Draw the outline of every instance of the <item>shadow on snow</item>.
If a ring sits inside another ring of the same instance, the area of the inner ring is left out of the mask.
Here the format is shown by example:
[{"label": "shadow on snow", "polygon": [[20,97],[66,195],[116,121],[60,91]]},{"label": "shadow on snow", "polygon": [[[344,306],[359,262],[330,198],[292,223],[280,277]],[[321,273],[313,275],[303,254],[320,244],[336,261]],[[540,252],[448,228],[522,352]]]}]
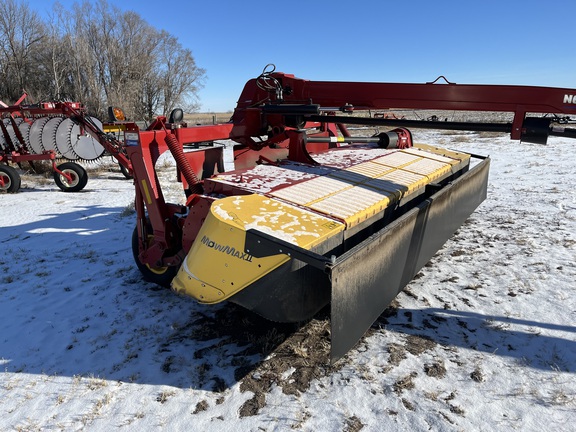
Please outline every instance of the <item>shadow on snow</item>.
[{"label": "shadow on snow", "polygon": [[544,370],[553,371],[576,372],[576,327],[510,317],[479,314],[479,313],[437,308],[411,309],[398,308],[394,310],[392,316],[381,316],[374,326],[386,326],[387,331],[393,331],[425,337],[441,345],[468,349],[516,359],[519,365]]},{"label": "shadow on snow", "polygon": [[[295,331],[295,326],[273,324],[230,304],[205,306],[143,281],[133,261],[130,240],[134,224],[134,216],[122,217],[122,208],[86,206],[69,213],[44,215],[39,221],[4,228],[0,234],[0,243],[4,251],[0,264],[3,274],[0,287],[0,365],[6,372],[68,376],[97,377],[119,381],[221,391],[232,386],[256,368]],[[443,345],[461,347],[513,358],[531,368],[576,372],[576,342],[568,337],[576,333],[576,327],[450,310],[429,308],[421,310],[397,309],[394,315],[382,316],[374,326],[385,325],[388,330],[427,337]],[[16,208],[14,220],[18,220]]]},{"label": "shadow on snow", "polygon": [[273,324],[232,305],[203,306],[190,299],[143,281],[133,261],[131,246],[134,216],[123,217],[121,208],[94,206],[78,207],[71,213],[39,215],[37,221],[19,225],[16,208],[13,224],[0,232],[0,244],[5,252],[0,260],[3,275],[0,279],[0,365],[6,372],[93,377],[149,384],[161,384],[218,391],[232,385],[252,370],[294,330],[294,326]]}]

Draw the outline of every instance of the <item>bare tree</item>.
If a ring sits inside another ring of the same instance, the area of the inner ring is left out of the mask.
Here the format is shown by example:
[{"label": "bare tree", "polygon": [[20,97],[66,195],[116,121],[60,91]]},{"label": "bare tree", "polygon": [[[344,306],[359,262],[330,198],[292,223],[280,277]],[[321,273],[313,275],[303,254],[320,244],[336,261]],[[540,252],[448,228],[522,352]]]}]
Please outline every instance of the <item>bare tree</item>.
[{"label": "bare tree", "polygon": [[159,48],[159,59],[161,83],[160,87],[163,95],[162,102],[163,115],[165,115],[173,109],[179,106],[183,108],[187,111],[191,111],[195,110],[197,101],[196,94],[201,87],[205,71],[197,66],[190,50],[182,47],[178,42],[176,38],[165,32],[161,32],[162,42]]},{"label": "bare tree", "polygon": [[142,96],[146,88],[152,85],[157,86],[153,71],[158,60],[156,49],[158,42],[158,32],[144,21],[140,16],[132,12],[127,12],[118,17],[119,29],[116,46],[111,47],[108,57],[112,79],[110,86],[112,92],[108,95],[110,103],[124,103],[129,114],[136,117],[149,119],[151,116],[145,116],[142,108]]},{"label": "bare tree", "polygon": [[44,39],[40,62],[44,65],[46,72],[46,82],[44,82],[45,90],[42,98],[53,100],[74,99],[74,96],[70,94],[69,76],[72,64],[69,50],[66,49],[67,44],[66,39],[61,37],[62,33],[61,29],[66,27],[67,23],[63,18],[63,9],[61,5],[56,4],[55,9],[58,13],[52,16],[46,26],[46,36]]},{"label": "bare tree", "polygon": [[26,3],[18,4],[16,0],[4,0],[0,5],[0,51],[9,61],[0,63],[0,91],[11,98],[18,97],[16,89],[24,87],[32,89],[38,97],[76,100],[85,104],[92,114],[102,118],[110,105],[121,106],[130,117],[139,120],[148,120],[159,114],[165,115],[177,106],[189,111],[194,109],[197,101],[196,96],[206,72],[197,66],[190,50],[182,47],[176,38],[165,31],[159,31],[151,26],[139,15],[132,11],[122,11],[105,0],[76,2],[70,12],[57,3],[53,14],[45,25],[35,13],[30,11]]},{"label": "bare tree", "polygon": [[[137,13],[130,11],[123,12],[104,0],[99,0],[96,4],[86,1],[75,5],[73,38],[76,44],[74,52],[81,55],[86,79],[97,86],[91,85],[84,89],[84,100],[90,100],[94,110],[102,115],[106,105],[121,105],[129,117],[149,120],[157,114],[165,114],[177,105],[187,109],[193,109],[196,95],[205,71],[197,67],[190,51],[181,47],[176,38],[166,32],[156,30],[142,19]],[[95,94],[98,87],[103,94]]]},{"label": "bare tree", "polygon": [[45,77],[45,72],[39,63],[41,43],[46,36],[44,25],[36,12],[31,11],[27,4],[19,4],[14,0],[3,0],[0,4],[0,54],[4,58],[0,65],[0,93],[8,100],[16,100],[21,94],[25,88],[32,95],[40,88]]}]

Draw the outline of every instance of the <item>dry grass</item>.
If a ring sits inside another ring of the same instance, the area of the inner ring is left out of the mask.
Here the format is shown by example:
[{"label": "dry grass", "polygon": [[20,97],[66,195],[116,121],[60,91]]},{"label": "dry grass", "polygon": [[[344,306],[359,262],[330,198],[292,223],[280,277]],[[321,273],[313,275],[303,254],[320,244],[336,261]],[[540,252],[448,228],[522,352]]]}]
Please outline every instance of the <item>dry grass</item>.
[{"label": "dry grass", "polygon": [[167,402],[170,398],[176,394],[177,393],[173,390],[162,390],[158,395],[156,399],[156,401],[163,404]]},{"label": "dry grass", "polygon": [[184,117],[184,121],[191,125],[207,125],[221,123],[225,123],[229,121],[232,115],[232,111],[224,113],[196,113],[186,114]]},{"label": "dry grass", "polygon": [[133,201],[124,207],[120,213],[120,217],[124,218],[133,216],[135,213],[135,201]]}]

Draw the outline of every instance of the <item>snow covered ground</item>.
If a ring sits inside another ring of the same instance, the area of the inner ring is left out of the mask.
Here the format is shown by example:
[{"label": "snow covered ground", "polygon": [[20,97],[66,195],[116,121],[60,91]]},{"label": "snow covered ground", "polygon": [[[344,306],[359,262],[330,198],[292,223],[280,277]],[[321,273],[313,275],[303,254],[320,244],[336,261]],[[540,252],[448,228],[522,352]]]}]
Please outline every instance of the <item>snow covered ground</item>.
[{"label": "snow covered ground", "polygon": [[180,430],[429,431],[486,430],[511,431],[571,430],[576,422],[576,186],[574,140],[551,138],[547,146],[513,142],[503,135],[413,131],[417,141],[492,156],[489,197],[387,309],[360,344],[333,367],[315,363],[311,350],[326,349],[327,319],[321,316],[297,331],[269,324],[228,304],[206,307],[142,281],[131,254],[133,185],[117,171],[92,172],[85,192],[62,193],[53,182],[38,181],[38,176],[25,176],[20,194],[0,194],[0,430],[32,431],[55,430]]}]

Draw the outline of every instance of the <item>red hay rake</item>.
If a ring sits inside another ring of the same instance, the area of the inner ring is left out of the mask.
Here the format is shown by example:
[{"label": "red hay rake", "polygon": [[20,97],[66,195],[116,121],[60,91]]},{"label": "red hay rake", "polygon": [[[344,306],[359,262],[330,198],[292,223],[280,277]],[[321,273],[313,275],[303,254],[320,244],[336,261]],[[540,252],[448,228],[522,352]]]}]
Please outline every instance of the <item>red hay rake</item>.
[{"label": "red hay rake", "polygon": [[22,163],[27,162],[33,171],[37,172],[34,162],[40,161],[51,161],[54,180],[58,187],[64,192],[76,192],[81,190],[87,185],[88,177],[85,169],[74,161],[91,161],[99,158],[107,152],[118,160],[123,172],[129,175],[131,171],[131,166],[122,143],[102,130],[102,124],[98,119],[88,116],[84,106],[77,102],[44,102],[36,104],[23,104],[27,96],[25,93],[15,104],[10,106],[0,101],[0,190],[15,194],[21,187],[21,178],[17,170],[10,165],[15,164],[22,169]]}]

